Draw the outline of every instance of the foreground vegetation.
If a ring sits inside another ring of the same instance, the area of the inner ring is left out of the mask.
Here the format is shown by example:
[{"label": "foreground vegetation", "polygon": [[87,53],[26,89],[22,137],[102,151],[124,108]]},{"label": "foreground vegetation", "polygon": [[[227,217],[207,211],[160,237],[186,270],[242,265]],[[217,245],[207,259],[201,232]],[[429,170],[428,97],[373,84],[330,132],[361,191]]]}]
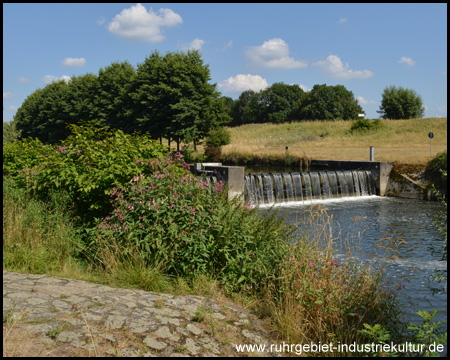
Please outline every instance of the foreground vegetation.
[{"label": "foreground vegetation", "polygon": [[354,262],[337,263],[333,257],[333,241],[330,220],[322,209],[313,209],[312,223],[301,223],[301,229],[286,225],[276,212],[269,212],[264,216],[237,200],[228,202],[221,182],[213,187],[189,174],[181,153],[170,154],[160,145],[145,137],[128,135],[123,132],[89,126],[72,126],[72,135],[59,146],[44,145],[38,141],[24,141],[3,145],[3,265],[6,270],[55,275],[92,281],[115,286],[132,287],[161,292],[205,294],[212,297],[211,289],[241,302],[262,316],[272,320],[274,339],[291,343],[362,343],[389,339],[397,344],[404,341],[405,331],[397,301],[397,289],[383,287],[379,269],[367,269]]}]

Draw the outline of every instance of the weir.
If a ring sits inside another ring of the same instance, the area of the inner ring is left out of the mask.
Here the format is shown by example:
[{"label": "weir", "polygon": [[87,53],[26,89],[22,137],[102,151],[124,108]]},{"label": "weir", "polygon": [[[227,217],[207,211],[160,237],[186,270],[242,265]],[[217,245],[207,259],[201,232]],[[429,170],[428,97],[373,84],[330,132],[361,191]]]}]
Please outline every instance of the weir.
[{"label": "weir", "polygon": [[191,171],[197,176],[206,176],[207,181],[212,182],[222,180],[228,185],[228,199],[244,194],[244,199],[253,205],[262,204],[269,204],[279,202],[298,201],[372,195],[384,196],[388,182],[390,172],[393,165],[387,162],[361,161],[345,161],[309,160],[310,166],[314,171],[305,172],[263,173],[245,174],[243,166],[225,166],[220,163],[198,163],[191,165]]},{"label": "weir", "polygon": [[299,172],[267,174],[249,174],[245,175],[245,201],[249,201],[251,205],[266,204],[295,201],[305,201],[355,196],[377,195],[374,178],[370,170],[341,170],[339,171]]}]

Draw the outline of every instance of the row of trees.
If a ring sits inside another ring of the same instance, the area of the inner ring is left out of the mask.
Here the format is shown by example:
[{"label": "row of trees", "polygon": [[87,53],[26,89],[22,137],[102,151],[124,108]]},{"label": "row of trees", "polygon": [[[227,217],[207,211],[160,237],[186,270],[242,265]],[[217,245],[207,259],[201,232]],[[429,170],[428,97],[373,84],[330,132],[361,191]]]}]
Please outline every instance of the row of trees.
[{"label": "row of trees", "polygon": [[259,92],[250,90],[242,92],[237,100],[233,101],[231,98],[227,98],[227,107],[230,115],[233,119],[231,125],[240,125],[248,123],[264,123],[266,122],[277,123],[305,120],[319,120],[342,119],[346,120],[357,119],[359,114],[363,112],[352,92],[346,89],[343,85],[329,86],[325,84],[321,85],[315,85],[311,91],[307,92],[303,91],[298,85],[288,85],[281,83],[274,83],[273,85]]},{"label": "row of trees", "polygon": [[135,68],[127,62],[117,62],[99,71],[98,75],[88,74],[74,77],[67,83],[63,81],[53,82],[42,89],[38,89],[26,99],[15,115],[14,120],[22,138],[35,137],[46,143],[55,143],[69,135],[67,124],[74,124],[84,121],[95,121],[100,124],[120,129],[127,133],[135,132],[148,133],[155,139],[163,137],[177,142],[178,148],[181,141],[196,142],[205,137],[211,129],[215,129],[230,121],[224,105],[224,100],[214,85],[209,83],[210,79],[209,67],[203,63],[198,51],[190,51],[186,53],[178,52],[169,52],[164,56],[154,52]]},{"label": "row of trees", "polygon": [[[363,111],[352,93],[343,86],[316,85],[307,93],[298,86],[276,83],[261,91],[244,91],[237,100],[221,96],[216,89],[216,84],[210,84],[210,71],[208,65],[204,65],[198,50],[186,52],[170,52],[163,56],[158,52],[154,52],[135,68],[128,62],[116,62],[94,74],[75,76],[67,83],[63,81],[54,82],[28,96],[14,117],[14,123],[22,138],[30,137],[39,139],[45,143],[55,143],[69,136],[68,124],[77,124],[81,122],[94,121],[100,125],[120,129],[127,133],[137,132],[147,133],[154,138],[164,138],[177,143],[178,150],[181,141],[196,144],[206,137],[209,132],[226,124],[234,126],[250,123],[278,123],[305,120],[356,119]],[[413,90],[390,87],[385,89],[379,113],[385,118],[407,118],[423,116],[422,100]]]}]

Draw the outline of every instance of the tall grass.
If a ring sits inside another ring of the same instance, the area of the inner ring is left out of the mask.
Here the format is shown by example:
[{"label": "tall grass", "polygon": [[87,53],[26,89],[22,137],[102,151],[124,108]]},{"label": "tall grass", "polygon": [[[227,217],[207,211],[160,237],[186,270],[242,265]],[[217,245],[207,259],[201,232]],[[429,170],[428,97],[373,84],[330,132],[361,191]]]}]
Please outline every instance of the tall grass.
[{"label": "tall grass", "polygon": [[23,189],[13,186],[12,180],[4,178],[3,187],[3,266],[12,270],[35,273],[64,274],[69,275],[75,272],[83,271],[80,263],[75,260],[81,250],[79,239],[76,230],[72,225],[68,209],[67,198],[63,192],[53,193],[52,204],[47,204],[34,198]]}]

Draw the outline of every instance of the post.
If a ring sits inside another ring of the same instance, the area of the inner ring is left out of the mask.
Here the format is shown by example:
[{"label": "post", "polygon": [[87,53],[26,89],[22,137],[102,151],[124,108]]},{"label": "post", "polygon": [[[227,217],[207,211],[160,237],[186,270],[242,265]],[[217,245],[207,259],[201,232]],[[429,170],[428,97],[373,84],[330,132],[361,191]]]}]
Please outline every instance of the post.
[{"label": "post", "polygon": [[370,161],[374,161],[374,147],[372,146],[370,146]]}]

